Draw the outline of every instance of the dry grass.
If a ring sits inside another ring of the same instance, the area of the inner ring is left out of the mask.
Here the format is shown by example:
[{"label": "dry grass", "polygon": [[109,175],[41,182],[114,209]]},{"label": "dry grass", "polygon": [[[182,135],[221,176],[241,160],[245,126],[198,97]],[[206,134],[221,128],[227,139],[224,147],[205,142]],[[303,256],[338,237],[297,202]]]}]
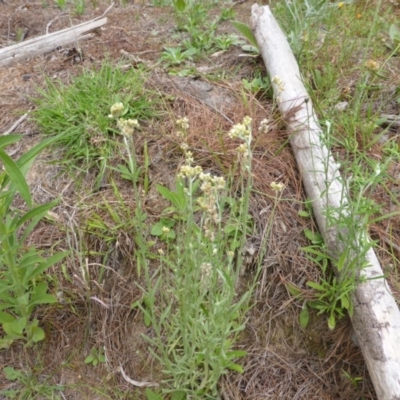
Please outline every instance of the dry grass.
[{"label": "dry grass", "polygon": [[[324,320],[313,315],[307,332],[300,328],[298,321],[301,305],[288,294],[285,284],[289,282],[303,288],[308,280],[318,280],[320,271],[298,250],[308,242],[302,233],[305,228],[316,230],[313,221],[299,217],[298,213],[305,199],[300,177],[279,116],[269,103],[246,94],[247,106],[243,106],[239,82],[261,66],[249,60],[239,62],[234,50],[223,56],[219,67],[233,72],[230,79],[212,84],[212,100],[196,87],[187,90],[194,83],[188,78],[171,79],[158,69],[149,83],[165,97],[173,96],[167,117],[144,128],[143,136],[138,138],[136,148],[139,165],[143,159],[143,143],[147,140],[151,162],[149,172],[152,185],[143,206],[150,223],[157,220],[165,205],[154,189],[156,182],[171,187],[178,167],[184,159],[174,132],[175,116],[187,116],[191,126],[187,142],[196,160],[206,171],[223,175],[235,161],[235,144],[224,140],[232,122],[240,122],[246,114],[252,117],[256,127],[265,116],[271,120],[270,131],[265,136],[255,132],[253,173],[254,191],[251,200],[251,213],[255,222],[253,234],[248,239],[247,269],[243,280],[253,273],[252,265],[269,226],[275,195],[270,186],[271,181],[284,182],[285,188],[274,215],[262,271],[247,326],[238,346],[249,353],[243,360],[244,374],[229,373],[221,382],[222,399],[374,399],[374,392],[360,352],[351,339],[350,321],[342,320],[334,332],[329,331]],[[24,349],[18,345],[0,352],[0,364],[37,372],[39,380],[66,385],[64,396],[69,399],[136,398],[136,390],[125,381],[117,370],[120,364],[131,378],[140,381],[156,381],[161,377],[158,367],[150,356],[141,334],[151,335],[151,329],[144,326],[141,314],[130,307],[141,295],[137,285],[141,280],[137,273],[133,256],[135,247],[133,232],[119,231],[104,205],[108,203],[116,210],[122,206],[108,183],[97,192],[90,193],[95,176],[89,174],[79,186],[53,162],[61,155],[49,153],[42,155],[29,177],[32,193],[39,204],[61,196],[61,202],[54,210],[55,222],[41,222],[29,243],[41,248],[73,249],[73,255],[63,271],[60,267],[50,270],[55,293],[59,293],[59,305],[35,311],[46,330],[47,340],[34,349]],[[36,85],[43,85],[43,76],[58,77],[66,81],[86,67],[99,65],[106,54],[117,63],[122,49],[150,62],[155,61],[163,44],[161,39],[171,34],[172,20],[166,10],[134,4],[115,8],[109,14],[109,21],[103,34],[92,41],[79,44],[86,58],[82,64],[74,64],[60,51],[0,71],[1,108],[0,131],[4,131],[20,114],[30,109]],[[59,15],[59,10],[33,3],[27,12],[11,2],[3,3],[0,21],[1,46],[11,44],[12,34],[20,26],[29,26],[31,36],[42,34],[47,22]],[[381,239],[382,247],[378,252],[385,265],[394,261],[386,250],[400,245],[397,241],[384,241],[389,229],[392,238],[399,237],[400,232],[393,220],[373,225],[371,229],[374,239]],[[93,369],[82,362],[91,348],[104,346],[108,362]],[[89,222],[96,214],[114,233],[115,240],[107,242],[96,231],[89,229]],[[116,181],[125,208],[133,210],[135,206],[130,187],[121,181]],[[17,130],[26,134],[37,134],[37,127],[26,120]],[[103,6],[89,11],[78,20],[86,20],[102,13]],[[69,19],[60,19],[51,26],[54,31],[70,24]],[[342,372],[363,379],[356,388]],[[238,13],[248,14],[250,3],[237,6]],[[0,373],[0,390],[10,384]],[[398,279],[393,279],[392,288],[399,295]],[[29,147],[36,137],[26,139],[24,146]],[[159,36],[150,35],[155,29]],[[79,254],[87,254],[83,261]]]}]

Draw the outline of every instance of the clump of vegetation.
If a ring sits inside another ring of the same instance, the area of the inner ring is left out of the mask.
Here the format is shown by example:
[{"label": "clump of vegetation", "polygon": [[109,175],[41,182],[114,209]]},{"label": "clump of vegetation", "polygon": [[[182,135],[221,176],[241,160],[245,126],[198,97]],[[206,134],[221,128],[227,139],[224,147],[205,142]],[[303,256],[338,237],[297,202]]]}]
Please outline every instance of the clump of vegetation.
[{"label": "clump of vegetation", "polygon": [[[155,335],[146,336],[152,355],[161,363],[164,376],[164,393],[182,394],[183,398],[195,397],[213,398],[217,395],[219,378],[229,370],[243,372],[242,367],[234,361],[247,353],[233,349],[236,338],[245,327],[244,320],[255,281],[251,282],[243,293],[238,290],[239,278],[242,266],[241,257],[234,257],[243,246],[249,225],[249,201],[252,184],[251,171],[251,155],[252,127],[251,118],[247,117],[241,124],[234,125],[228,137],[242,141],[238,148],[238,164],[231,168],[240,168],[242,172],[240,185],[242,196],[239,201],[234,199],[225,178],[205,173],[195,161],[186,141],[189,125],[187,118],[177,120],[177,134],[181,141],[181,148],[185,155],[185,162],[180,168],[176,182],[176,191],[158,184],[158,192],[171,203],[165,210],[160,220],[152,226],[150,233],[167,244],[150,257],[146,239],[146,228],[142,217],[138,219],[139,226],[136,232],[136,242],[140,244],[138,251],[138,265],[145,278],[142,299],[132,306],[142,311],[145,325],[153,328]],[[136,126],[137,122],[119,118],[118,110],[123,109],[122,103],[112,106],[112,112],[123,135],[129,157],[129,171],[133,176],[137,165],[133,148],[132,130],[128,132],[124,131],[125,125]],[[142,209],[136,180],[132,179],[133,189],[137,196],[137,213]],[[156,257],[158,266],[152,267]]]},{"label": "clump of vegetation", "polygon": [[[57,302],[56,298],[48,292],[48,284],[44,275],[51,266],[61,261],[67,254],[66,252],[55,254],[50,257],[45,257],[34,247],[26,247],[25,243],[29,235],[40,221],[56,203],[52,203],[39,206],[34,205],[25,177],[26,172],[40,151],[51,143],[55,139],[48,140],[34,147],[15,162],[10,157],[4,150],[9,145],[15,143],[21,139],[22,135],[8,135],[0,138],[0,159],[5,167],[0,173],[0,324],[4,332],[0,339],[0,349],[10,347],[14,341],[21,340],[28,346],[45,339],[45,331],[40,327],[38,318],[32,318],[36,306],[46,304],[52,304]],[[26,204],[27,210],[20,210],[13,207],[13,202],[18,193]]]},{"label": "clump of vegetation", "polygon": [[[247,116],[227,133],[218,132],[223,155],[235,145],[235,161],[226,168],[214,153],[215,166],[205,165],[191,143],[191,121],[186,117],[168,116],[155,94],[145,84],[151,72],[142,67],[125,70],[106,60],[99,69],[86,70],[67,85],[48,79],[38,98],[33,116],[43,133],[52,136],[14,162],[4,149],[20,140],[20,135],[8,135],[0,138],[0,240],[0,348],[8,348],[18,342],[31,347],[44,340],[46,332],[37,308],[64,307],[78,315],[75,299],[62,301],[58,280],[49,281],[46,272],[58,265],[66,282],[79,286],[78,296],[89,316],[80,360],[83,368],[107,369],[109,379],[115,371],[111,352],[99,337],[93,338],[95,320],[92,302],[114,312],[114,298],[103,295],[111,274],[128,283],[124,291],[140,293],[133,300],[117,306],[127,308],[144,326],[141,337],[146,345],[146,364],[160,388],[144,390],[148,399],[219,398],[221,380],[230,372],[245,373],[246,350],[238,346],[246,326],[248,313],[254,304],[254,291],[259,277],[269,280],[263,261],[268,241],[273,232],[275,214],[282,201],[283,183],[271,182],[266,226],[263,230],[250,277],[244,272],[243,251],[246,241],[258,228],[250,210],[251,199],[256,193],[254,185],[254,121]],[[358,283],[357,270],[364,267],[362,256],[377,243],[366,240],[370,225],[396,216],[372,198],[389,198],[392,205],[399,207],[389,169],[400,161],[400,150],[395,138],[382,140],[389,128],[378,131],[379,114],[387,99],[380,94],[389,73],[386,67],[399,49],[399,29],[379,18],[381,3],[377,2],[375,9],[357,4],[294,0],[290,2],[273,2],[271,6],[287,34],[325,132],[324,141],[339,159],[346,189],[352,200],[345,210],[346,218],[336,218],[340,210],[327,210],[327,223],[347,230],[351,236],[363,245],[359,248],[345,247],[340,259],[332,258],[319,233],[307,228],[301,236],[310,243],[298,249],[318,273],[293,283],[288,276],[279,275],[298,308],[299,322],[293,317],[294,325],[308,332],[322,313],[332,331],[340,319],[352,313],[351,294]],[[26,241],[56,202],[37,206],[24,177],[36,155],[46,147],[58,145],[65,153],[59,162],[74,172],[74,177],[92,172],[96,177],[96,189],[103,185],[109,192],[100,192],[71,206],[78,217],[71,226],[61,228],[70,252],[50,253],[27,245]],[[159,64],[180,75],[196,72],[195,61],[245,43],[234,34],[219,34],[220,24],[235,17],[234,8],[225,2],[214,14],[215,1],[174,0],[153,0],[155,6],[169,6],[177,24],[173,39],[179,44],[165,47],[160,55]],[[5,378],[25,388],[0,392],[9,398],[35,394],[50,397],[65,388],[34,379],[37,372],[4,367]],[[176,165],[176,176],[161,185],[153,168],[154,144],[146,136],[149,123],[161,117],[169,120],[154,147],[169,147],[165,153],[176,158],[163,161]],[[272,98],[271,82],[263,70],[241,79],[243,106],[248,111],[248,93],[261,101]],[[233,24],[251,44],[243,49],[258,55],[259,50],[249,27],[234,20]],[[398,262],[392,228],[387,229],[387,238],[392,250],[385,250],[395,266]],[[307,202],[298,215],[309,220],[313,213]],[[155,199],[163,205],[158,213],[146,205]],[[264,119],[258,129],[264,136],[269,132],[269,122]],[[85,1],[73,1],[77,14],[85,11]],[[360,379],[343,370],[344,375],[356,386]],[[57,7],[67,8],[67,0],[55,0]],[[344,271],[344,278],[339,280],[334,273]],[[381,36],[387,36],[386,46],[382,46]],[[121,272],[122,266],[129,265],[129,272]]]},{"label": "clump of vegetation", "polygon": [[44,133],[50,135],[58,135],[57,143],[65,149],[65,161],[67,165],[78,167],[85,171],[96,165],[104,174],[108,162],[117,151],[117,140],[118,132],[112,124],[108,114],[104,114],[103,109],[109,109],[114,102],[123,101],[125,105],[123,115],[127,118],[136,118],[144,121],[155,117],[156,109],[156,96],[142,84],[146,81],[147,72],[142,68],[125,71],[105,60],[98,71],[85,70],[83,74],[75,78],[72,83],[67,85],[47,79],[47,86],[44,90],[39,89],[40,97],[33,99],[37,107],[33,113],[33,117],[39,125]]}]

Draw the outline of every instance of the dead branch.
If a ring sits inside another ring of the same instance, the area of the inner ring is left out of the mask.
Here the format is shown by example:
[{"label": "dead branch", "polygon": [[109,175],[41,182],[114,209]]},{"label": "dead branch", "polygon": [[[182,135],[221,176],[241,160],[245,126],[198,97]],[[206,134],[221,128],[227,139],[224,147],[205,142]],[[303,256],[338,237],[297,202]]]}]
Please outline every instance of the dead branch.
[{"label": "dead branch", "polygon": [[[313,108],[312,103],[301,80],[301,75],[298,65],[285,36],[271,12],[268,6],[260,7],[256,4],[252,6],[252,20],[253,30],[268,72],[273,83],[275,95],[282,115],[286,115],[297,107],[296,111],[285,121],[291,133],[290,143],[300,170],[307,195],[311,199],[315,217],[326,244],[337,260],[344,250],[344,242],[352,243],[357,250],[363,247],[361,243],[354,243],[355,239],[347,236],[339,227],[328,223],[327,212],[334,210],[338,218],[349,216],[346,210],[349,201],[348,194],[339,170],[339,166],[322,140],[322,132]],[[354,329],[378,397],[383,400],[396,399],[400,398],[400,313],[395,300],[388,286],[374,250],[370,248],[366,254],[365,259],[367,266],[355,271],[360,280],[352,296],[354,312],[351,318]]]},{"label": "dead branch", "polygon": [[93,20],[43,36],[37,37],[15,45],[9,46],[0,50],[0,67],[6,67],[30,57],[36,56],[53,50],[59,46],[64,46],[94,37],[94,31],[107,23],[107,18]]}]

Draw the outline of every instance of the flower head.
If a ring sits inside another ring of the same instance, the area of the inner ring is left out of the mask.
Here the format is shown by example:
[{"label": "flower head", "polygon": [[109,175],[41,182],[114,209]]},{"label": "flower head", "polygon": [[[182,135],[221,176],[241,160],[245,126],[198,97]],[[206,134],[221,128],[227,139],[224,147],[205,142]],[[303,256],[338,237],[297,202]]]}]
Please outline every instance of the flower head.
[{"label": "flower head", "polygon": [[124,110],[124,106],[123,103],[119,102],[112,105],[110,109],[111,115],[110,113],[109,118],[115,118],[115,119],[119,118],[122,114]]},{"label": "flower head", "polygon": [[271,183],[270,186],[275,192],[279,192],[283,190],[285,186],[283,183],[278,183],[274,181],[274,182]]},{"label": "flower head", "polygon": [[377,61],[370,59],[366,61],[364,65],[368,70],[376,72],[377,71],[380,69],[380,65]]},{"label": "flower head", "polygon": [[275,75],[272,79],[272,83],[274,83],[276,85],[278,93],[280,93],[284,91],[285,87],[284,83],[280,77],[276,76]]},{"label": "flower head", "polygon": [[264,118],[266,119],[263,119],[260,123],[259,128],[259,132],[262,133],[267,133],[269,129],[269,123],[268,119]]},{"label": "flower head", "polygon": [[200,266],[201,280],[202,285],[205,286],[209,284],[210,282],[211,277],[213,268],[212,264],[210,263],[203,262]]},{"label": "flower head", "polygon": [[251,124],[252,120],[249,116],[245,116],[243,120],[243,123],[240,123],[233,126],[230,131],[228,135],[231,138],[238,138],[249,143],[251,140]]},{"label": "flower head", "polygon": [[176,119],[176,124],[178,128],[177,132],[176,130],[176,135],[180,138],[185,138],[183,137],[187,136],[187,132],[189,128],[189,122],[187,117],[184,117],[177,120]]},{"label": "flower head", "polygon": [[176,124],[178,127],[179,128],[183,130],[188,130],[189,126],[188,118],[186,117],[184,117],[177,120],[176,119]]},{"label": "flower head", "polygon": [[193,167],[185,164],[181,166],[180,171],[177,175],[181,178],[192,178],[198,176],[202,171],[202,170],[201,166],[197,166]]},{"label": "flower head", "polygon": [[118,122],[118,126],[124,136],[129,137],[133,135],[134,130],[140,126],[137,119],[119,119]]}]

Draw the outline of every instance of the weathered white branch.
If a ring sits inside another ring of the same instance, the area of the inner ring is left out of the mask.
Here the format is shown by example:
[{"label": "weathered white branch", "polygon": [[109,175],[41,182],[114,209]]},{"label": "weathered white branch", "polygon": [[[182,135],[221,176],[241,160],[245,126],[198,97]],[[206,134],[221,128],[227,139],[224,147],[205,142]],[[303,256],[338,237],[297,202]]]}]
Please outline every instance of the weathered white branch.
[{"label": "weathered white branch", "polygon": [[90,21],[46,35],[38,37],[4,48],[0,50],[0,68],[5,67],[30,57],[45,53],[53,50],[59,46],[63,46],[83,40],[89,39],[96,35],[92,32],[107,23],[107,18],[103,18]]},{"label": "weathered white branch", "polygon": [[[323,142],[322,132],[313,109],[311,101],[302,82],[298,65],[285,36],[272,14],[268,6],[260,7],[256,4],[252,6],[252,27],[269,75],[274,82],[274,89],[281,113],[287,117],[287,123],[291,136],[290,141],[304,184],[307,196],[311,199],[315,216],[320,230],[329,249],[335,257],[339,258],[344,248],[344,243],[354,242],[354,237],[347,237],[344,227],[332,226],[327,220],[327,211],[335,210],[337,219],[349,217],[347,192],[337,164]],[[363,354],[378,397],[380,400],[400,399],[400,312],[385,279],[374,250],[371,248],[366,255],[367,267],[357,270],[357,276],[364,279],[357,286],[352,297],[355,312],[351,318],[358,342]],[[363,243],[354,243],[354,248],[363,249]]]}]

